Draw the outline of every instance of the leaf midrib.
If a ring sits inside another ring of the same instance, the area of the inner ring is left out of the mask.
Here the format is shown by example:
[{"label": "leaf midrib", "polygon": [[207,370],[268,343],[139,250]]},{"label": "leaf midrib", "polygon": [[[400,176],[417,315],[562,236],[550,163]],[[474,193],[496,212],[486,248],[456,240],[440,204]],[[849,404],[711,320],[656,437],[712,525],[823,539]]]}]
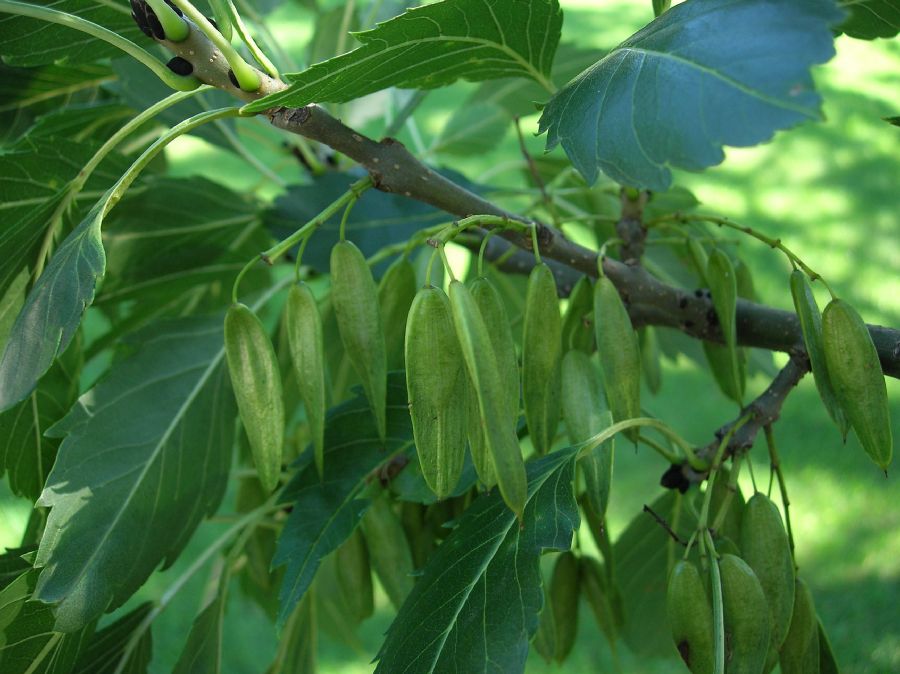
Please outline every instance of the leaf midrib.
[{"label": "leaf midrib", "polygon": [[601,63],[614,54],[630,52],[643,55],[676,62],[687,67],[697,70],[732,87],[745,94],[774,106],[794,111],[813,118],[816,114],[807,108],[802,106],[792,104],[787,100],[776,98],[752,88],[722,73],[697,62],[671,53],[658,51],[639,47],[620,47],[601,60]]},{"label": "leaf midrib", "polygon": [[[218,350],[182,405],[181,405],[155,447],[129,492],[113,520],[107,528],[102,538],[95,546],[87,560],[81,566],[77,575],[66,584],[71,588],[82,580],[95,557],[104,546],[123,515],[130,505],[138,488],[142,484],[150,466],[154,464],[173,433],[184,418],[205,385],[224,357],[224,342],[222,347]],[[254,308],[261,306],[286,284],[280,283],[274,286],[254,304]]]},{"label": "leaf midrib", "polygon": [[[300,89],[311,87],[319,83],[323,80],[335,77],[339,74],[362,65],[371,60],[379,58],[398,50],[421,44],[447,42],[460,42],[488,47],[504,53],[524,68],[537,81],[543,85],[547,81],[541,73],[518,53],[506,45],[481,38],[442,35],[437,37],[421,38],[400,44],[389,46],[379,49],[371,55],[349,61],[349,65],[336,70],[332,70],[320,78],[304,83]],[[368,47],[368,44],[346,55],[349,56]],[[451,56],[458,55],[458,52],[452,52]],[[422,62],[416,62],[414,66],[419,66]],[[299,81],[301,73],[295,81]],[[448,56],[442,54],[440,58]]]}]

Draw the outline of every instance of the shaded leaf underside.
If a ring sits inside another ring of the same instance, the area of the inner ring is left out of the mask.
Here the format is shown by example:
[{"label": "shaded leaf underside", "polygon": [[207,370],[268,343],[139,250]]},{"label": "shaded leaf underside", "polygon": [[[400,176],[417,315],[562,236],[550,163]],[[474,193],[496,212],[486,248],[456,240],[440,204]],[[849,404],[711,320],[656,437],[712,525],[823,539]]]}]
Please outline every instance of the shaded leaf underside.
[{"label": "shaded leaf underside", "polygon": [[540,120],[540,132],[548,132],[547,149],[561,144],[575,167],[592,184],[601,170],[619,183],[663,191],[671,184],[671,166],[696,171],[720,163],[724,157],[722,145],[749,146],[768,140],[776,131],[820,116],[820,97],[815,93],[809,67],[832,58],[834,51],[831,27],[843,17],[835,5],[824,0],[798,0],[788,3],[771,0],[688,0],[663,14],[570,82],[549,101]]}]

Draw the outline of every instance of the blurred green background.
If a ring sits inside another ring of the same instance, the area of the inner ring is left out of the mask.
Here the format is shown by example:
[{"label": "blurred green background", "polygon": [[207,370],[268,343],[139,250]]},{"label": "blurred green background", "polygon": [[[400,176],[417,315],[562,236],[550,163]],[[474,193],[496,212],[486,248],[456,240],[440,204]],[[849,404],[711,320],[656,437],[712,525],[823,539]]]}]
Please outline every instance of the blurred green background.
[{"label": "blurred green background", "polygon": [[[728,150],[727,162],[702,174],[677,173],[675,182],[691,189],[703,204],[703,211],[724,215],[780,238],[827,278],[836,292],[856,305],[867,321],[900,327],[900,131],[880,119],[900,113],[900,41],[863,42],[842,37],[836,41],[837,57],[814,72],[825,103],[826,121],[779,133],[771,143],[757,148]],[[866,457],[853,436],[845,447],[820,404],[809,376],[789,398],[775,432],[786,471],[800,571],[809,584],[844,672],[900,672],[900,490],[893,472],[887,479]],[[675,362],[665,360],[662,391],[654,398],[645,391],[645,405],[694,443],[707,443],[714,429],[735,415],[735,407],[719,395],[706,372],[684,357]],[[565,0],[564,40],[586,47],[609,49],[653,17],[649,0]],[[234,674],[263,672],[274,650],[275,630],[260,610],[237,590],[230,595],[226,628],[226,671]],[[660,460],[643,448],[637,453],[623,445],[619,450],[609,519],[614,537],[659,491]],[[168,157],[175,174],[200,174],[273,197],[281,188],[235,157],[193,138],[174,143]],[[320,671],[327,673],[367,673],[392,615],[382,594],[379,612],[344,642],[320,636]],[[199,573],[153,627],[155,673],[170,672],[205,594],[206,575]],[[578,640],[574,653],[564,666],[548,666],[532,655],[528,672],[615,672],[614,660],[587,607],[582,605]],[[767,304],[790,309],[787,261],[763,245],[751,240],[740,241],[740,254],[753,270],[757,291]],[[512,129],[495,150],[446,162],[472,179],[489,176],[494,183],[510,186],[525,185]],[[449,115],[475,86],[463,83],[430,93],[416,116],[416,139],[406,130],[402,137],[413,146],[431,146]],[[313,30],[309,13],[288,2],[274,14],[274,33],[287,49],[301,51]],[[4,481],[0,486],[0,545],[16,545],[24,528],[31,504],[11,497]],[[186,567],[186,563],[221,531],[222,523],[205,523],[175,568],[154,576],[137,598],[156,597]],[[676,672],[675,662],[638,660],[621,645],[617,656],[620,672]],[[376,95],[344,112],[348,118],[378,118],[385,100]],[[900,381],[887,381],[895,432],[900,434]],[[536,115],[522,120],[530,150],[540,155],[544,138],[533,138]],[[768,474],[765,448],[758,446],[753,453],[757,476]],[[300,178],[296,165],[285,162],[274,166],[288,181]],[[262,126],[249,121],[241,131],[247,140],[258,139]],[[750,394],[759,393],[769,382],[759,375],[750,382]]]}]

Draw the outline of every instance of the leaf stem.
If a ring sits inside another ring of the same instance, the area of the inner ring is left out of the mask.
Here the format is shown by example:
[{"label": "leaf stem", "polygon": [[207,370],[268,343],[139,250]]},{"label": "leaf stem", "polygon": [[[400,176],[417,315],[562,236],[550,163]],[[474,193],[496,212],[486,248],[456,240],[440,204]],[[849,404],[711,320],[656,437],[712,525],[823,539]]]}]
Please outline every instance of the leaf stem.
[{"label": "leaf stem", "polygon": [[823,277],[812,269],[798,256],[783,243],[780,238],[772,238],[748,226],[741,225],[725,217],[716,216],[709,214],[693,214],[671,213],[648,221],[647,226],[651,227],[655,224],[668,221],[687,223],[693,221],[704,221],[718,226],[732,229],[750,236],[785,254],[793,266],[801,269],[809,276],[812,281],[819,280],[834,299],[835,295],[828,283]]},{"label": "leaf stem", "polygon": [[537,264],[541,264],[542,262],[538,242],[537,225],[530,226],[531,239],[534,256]]},{"label": "leaf stem", "polygon": [[[590,451],[622,431],[635,427],[649,427],[654,428],[673,440],[684,453],[689,465],[696,470],[703,471],[708,470],[709,465],[697,456],[690,444],[676,432],[663,422],[657,419],[646,417],[638,417],[617,422],[585,441],[575,446],[580,448],[579,455],[585,455]],[[681,458],[670,455],[678,463]]]},{"label": "leaf stem", "polygon": [[179,76],[157,60],[149,53],[134,43],[111,30],[78,16],[46,7],[19,2],[15,0],[0,0],[0,12],[23,16],[61,25],[83,32],[118,48],[147,67],[168,86],[178,91],[188,91],[199,87],[200,81],[194,76]]},{"label": "leaf stem", "polygon": [[113,674],[122,674],[134,649],[143,635],[159,615],[163,612],[186,583],[223,547],[236,535],[246,528],[251,528],[260,520],[274,510],[280,509],[282,505],[274,505],[281,493],[276,491],[263,505],[247,513],[224,532],[203,551],[192,563],[165,591],[134,631],[124,649],[118,664]]},{"label": "leaf stem", "polygon": [[734,434],[746,423],[750,420],[751,415],[747,414],[740,418],[728,431],[722,438],[710,468],[710,472],[707,482],[707,486],[701,511],[698,526],[702,530],[708,529],[708,524],[709,510],[713,488],[719,469],[721,466],[725,450]]},{"label": "leaf stem", "polygon": [[456,278],[451,267],[445,251],[445,247],[443,243],[439,243],[437,247],[438,252],[442,261],[444,267],[447,272],[451,282],[456,281]]},{"label": "leaf stem", "polygon": [[714,531],[718,531],[723,524],[729,508],[737,490],[737,481],[740,471],[742,460],[742,455],[735,455],[732,460],[732,465],[729,478],[728,489],[710,528]]},{"label": "leaf stem", "polygon": [[292,234],[262,253],[259,256],[268,264],[272,264],[295,245],[346,206],[349,201],[357,199],[361,193],[373,186],[371,177],[367,176],[353,183],[347,191],[326,207],[317,215]]},{"label": "leaf stem", "polygon": [[488,243],[494,232],[494,230],[488,230],[481,243],[479,250],[477,262],[477,273],[479,277],[484,277],[484,257]]},{"label": "leaf stem", "polygon": [[234,28],[237,33],[257,62],[269,75],[276,79],[280,79],[279,72],[272,62],[259,47],[252,36],[239,13],[232,0],[222,0],[225,9],[230,18]]},{"label": "leaf stem", "polygon": [[191,91],[174,93],[145,109],[118,129],[95,153],[66,188],[68,193],[51,216],[42,245],[37,257],[34,277],[38,279],[44,268],[64,214],[83,189],[89,178],[100,163],[130,134],[161,112],[200,92],[210,88],[205,85]]},{"label": "leaf stem", "polygon": [[789,510],[790,504],[784,476],[781,466],[780,458],[777,449],[771,423],[764,427],[765,436],[770,457],[772,468],[776,475],[780,491],[782,503],[784,507],[786,530],[792,559],[794,563],[795,571],[797,568],[795,553],[795,547]]},{"label": "leaf stem", "polygon": [[115,206],[144,168],[174,139],[206,123],[225,118],[240,115],[239,108],[235,107],[227,107],[199,113],[179,123],[164,134],[142,153],[107,193],[107,197],[100,216],[100,220]]}]

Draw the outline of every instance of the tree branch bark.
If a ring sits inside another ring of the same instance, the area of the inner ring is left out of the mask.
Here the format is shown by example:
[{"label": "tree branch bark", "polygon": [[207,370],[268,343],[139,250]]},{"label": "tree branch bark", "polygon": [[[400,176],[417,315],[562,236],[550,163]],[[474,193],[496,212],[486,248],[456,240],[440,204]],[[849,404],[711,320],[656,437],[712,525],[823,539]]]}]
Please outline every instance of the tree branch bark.
[{"label": "tree branch bark", "polygon": [[[563,294],[567,293],[582,274],[597,277],[598,253],[571,241],[559,231],[547,225],[507,211],[454,183],[421,162],[399,142],[391,138],[375,141],[349,128],[315,103],[300,108],[275,108],[265,113],[275,127],[324,144],[356,161],[370,173],[377,188],[423,202],[461,218],[477,214],[496,215],[531,224],[538,228],[538,240],[542,257],[557,262],[553,266]],[[631,264],[604,257],[602,263],[604,272],[619,289],[635,327],[653,325],[675,328],[695,338],[722,343],[723,338],[710,297],[701,290],[690,291],[667,285],[652,276],[634,260]],[[740,345],[785,352],[802,351],[802,336],[796,314],[740,299],[737,306],[737,340]],[[222,89],[243,100],[253,100],[286,88],[285,84],[260,73],[263,83],[258,92],[247,93],[234,86],[224,57],[196,26],[188,22],[191,29],[188,39],[177,43],[163,39],[157,41],[192,65],[194,74],[203,82]],[[900,378],[900,331],[880,326],[868,325],[885,375]],[[506,231],[500,235],[510,243],[526,251],[532,250],[531,238],[517,231]],[[527,273],[533,265],[531,255],[517,256],[507,268]]]}]

